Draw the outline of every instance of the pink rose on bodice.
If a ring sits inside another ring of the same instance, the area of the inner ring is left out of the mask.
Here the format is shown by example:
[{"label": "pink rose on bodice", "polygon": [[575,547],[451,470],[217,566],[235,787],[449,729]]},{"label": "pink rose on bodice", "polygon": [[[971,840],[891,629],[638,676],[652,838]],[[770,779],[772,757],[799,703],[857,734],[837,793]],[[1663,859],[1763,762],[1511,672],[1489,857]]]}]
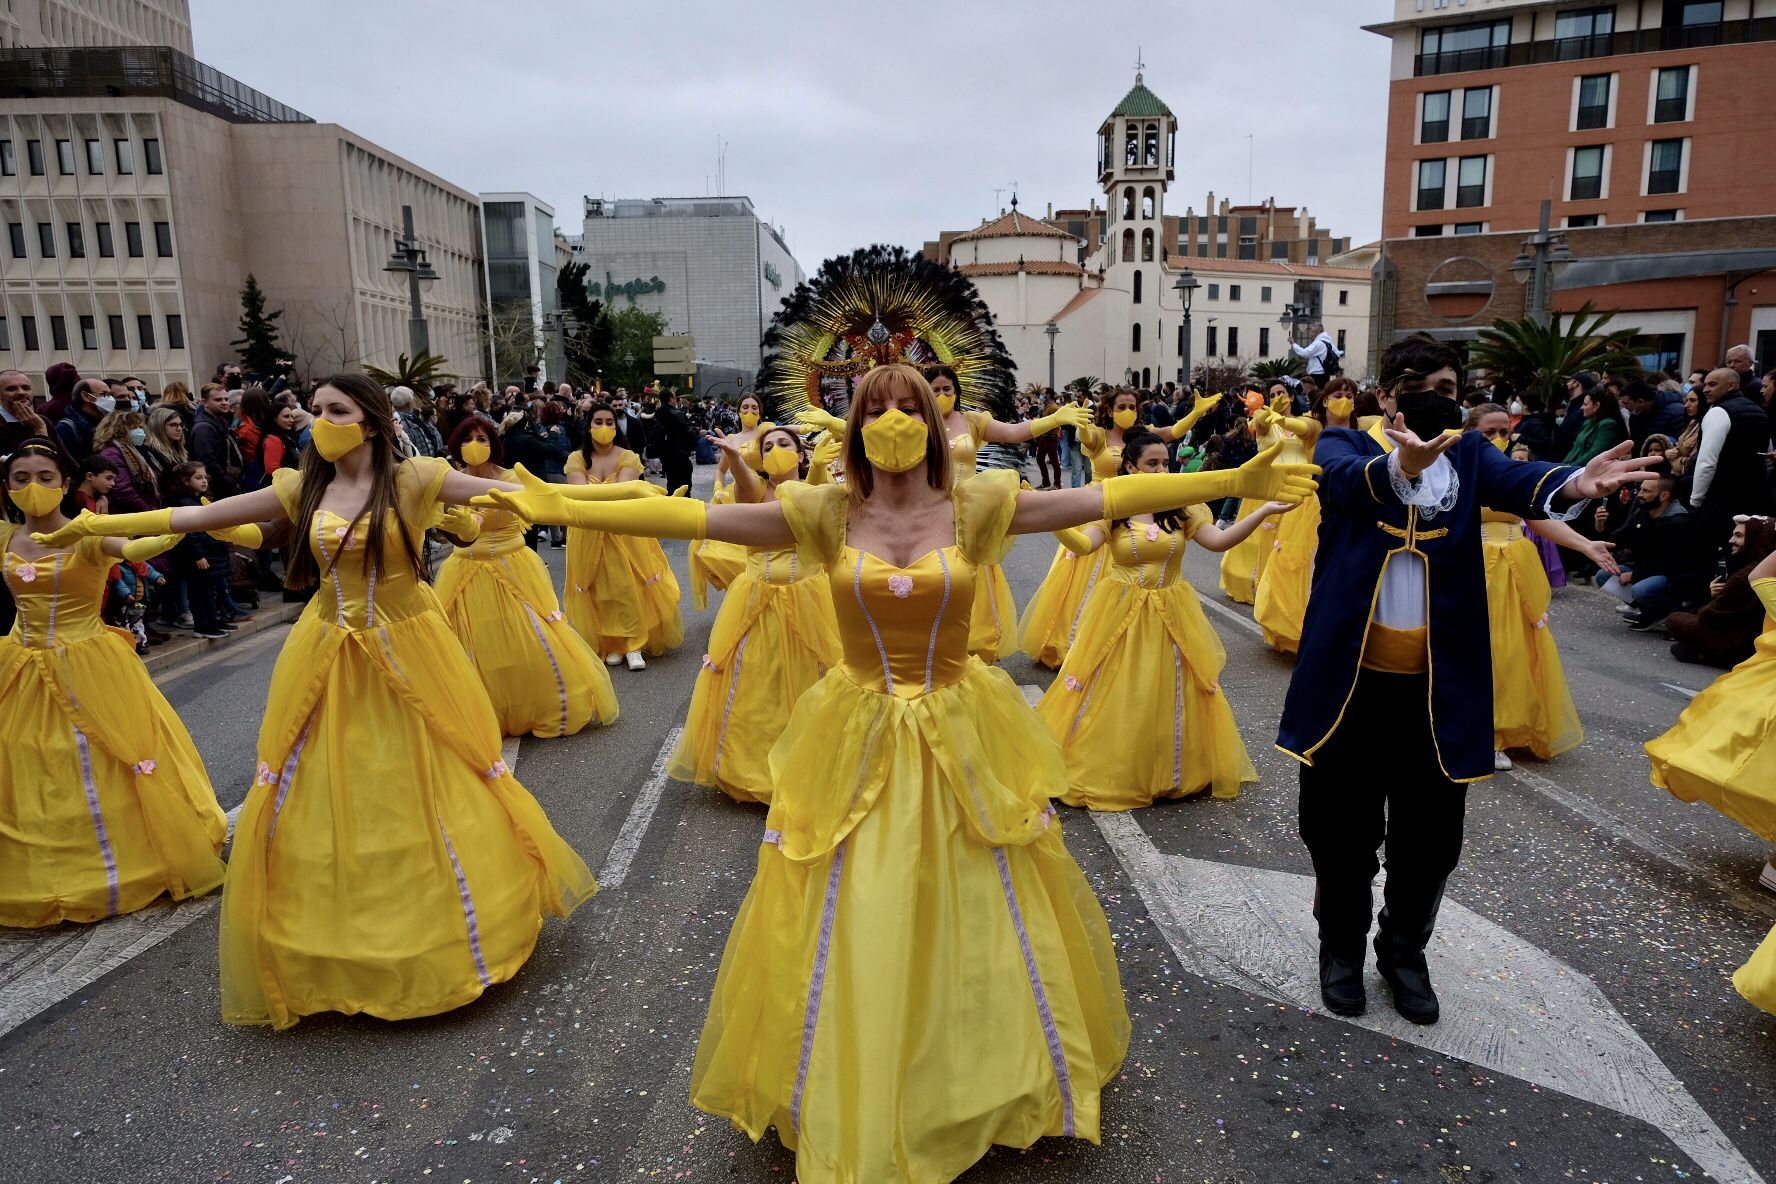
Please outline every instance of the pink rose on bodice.
[{"label": "pink rose on bodice", "polygon": [[911,595],[913,588],[913,582],[910,576],[902,574],[897,574],[889,577],[888,582],[889,591],[897,598],[905,599]]}]

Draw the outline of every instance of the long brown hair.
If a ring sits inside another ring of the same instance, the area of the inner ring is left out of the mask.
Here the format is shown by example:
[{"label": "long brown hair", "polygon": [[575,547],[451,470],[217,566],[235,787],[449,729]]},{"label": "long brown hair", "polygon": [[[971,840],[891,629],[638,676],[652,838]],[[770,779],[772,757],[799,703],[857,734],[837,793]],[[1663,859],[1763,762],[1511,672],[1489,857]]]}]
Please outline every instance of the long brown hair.
[{"label": "long brown hair", "polygon": [[1098,396],[1094,414],[1094,424],[1099,428],[1107,431],[1115,427],[1113,416],[1117,400],[1123,395],[1131,395],[1135,401],[1135,409],[1138,414],[1140,402],[1139,396],[1127,389],[1111,387]]},{"label": "long brown hair", "polygon": [[864,375],[854,390],[848,413],[845,437],[845,469],[852,502],[866,500],[873,491],[874,469],[867,458],[862,429],[864,413],[877,388],[884,388],[884,398],[890,407],[906,394],[912,394],[919,403],[927,429],[926,480],[930,487],[949,492],[954,481],[949,449],[936,399],[927,381],[917,368],[904,362],[876,366]]},{"label": "long brown hair", "polygon": [[[401,459],[396,449],[396,431],[391,401],[381,386],[363,374],[342,374],[323,379],[316,388],[331,387],[358,405],[363,412],[367,446],[372,449],[372,490],[361,511],[347,526],[348,536],[367,515],[368,525],[364,563],[371,574],[382,574],[381,558],[390,512],[398,514],[397,472]],[[286,553],[286,587],[303,588],[315,584],[323,574],[309,546],[309,532],[323,496],[338,470],[311,445],[302,456],[299,504],[293,535]],[[413,572],[421,581],[430,579],[428,569],[408,527],[402,522],[400,533]],[[345,552],[343,547],[333,550],[326,572],[333,571]]]}]

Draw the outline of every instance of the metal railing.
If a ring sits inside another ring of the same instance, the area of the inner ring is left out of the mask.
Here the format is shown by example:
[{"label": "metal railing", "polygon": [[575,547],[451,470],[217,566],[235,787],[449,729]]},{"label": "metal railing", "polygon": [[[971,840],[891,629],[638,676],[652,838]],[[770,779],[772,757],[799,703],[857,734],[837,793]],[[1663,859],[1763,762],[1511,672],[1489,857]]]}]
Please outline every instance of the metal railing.
[{"label": "metal railing", "polygon": [[310,117],[169,46],[0,49],[0,99],[67,97],[150,97],[169,98],[232,123],[313,123]]},{"label": "metal railing", "polygon": [[1612,34],[1514,43],[1507,45],[1419,54],[1415,60],[1415,76],[1422,77],[1600,57],[1776,41],[1776,17],[1760,17],[1707,24],[1620,31]]}]

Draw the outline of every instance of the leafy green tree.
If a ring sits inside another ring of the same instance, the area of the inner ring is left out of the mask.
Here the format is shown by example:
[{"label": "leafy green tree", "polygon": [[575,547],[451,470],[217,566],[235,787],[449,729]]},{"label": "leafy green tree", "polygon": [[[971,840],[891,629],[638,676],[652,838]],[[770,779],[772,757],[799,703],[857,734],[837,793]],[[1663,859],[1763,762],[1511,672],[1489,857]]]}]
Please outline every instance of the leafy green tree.
[{"label": "leafy green tree", "polygon": [[1564,320],[1556,313],[1546,327],[1531,319],[1498,322],[1480,331],[1469,353],[1470,368],[1488,371],[1518,392],[1538,392],[1541,407],[1557,406],[1561,399],[1561,383],[1564,376],[1582,370],[1637,375],[1643,370],[1637,357],[1628,347],[1628,341],[1639,333],[1639,328],[1605,328],[1616,314],[1612,312],[1596,313],[1590,302]]},{"label": "leafy green tree", "polygon": [[1291,353],[1285,356],[1260,360],[1251,367],[1250,375],[1255,380],[1269,383],[1284,376],[1301,377],[1305,372],[1305,367],[1302,359]]},{"label": "leafy green tree", "polygon": [[253,274],[249,273],[240,297],[242,312],[238,327],[242,337],[231,342],[239,351],[238,355],[243,371],[267,378],[275,372],[279,359],[286,355],[279,341],[281,309],[268,311],[264,294]]},{"label": "leafy green tree", "polygon": [[622,385],[634,390],[652,379],[653,338],[667,334],[667,320],[663,314],[631,306],[608,313],[611,336],[609,364],[606,368],[607,386]]},{"label": "leafy green tree", "polygon": [[399,354],[395,368],[387,369],[368,365],[363,369],[366,375],[384,387],[406,386],[418,393],[427,393],[443,379],[454,376],[445,368],[449,365],[445,358],[422,350],[411,358],[405,353]]},{"label": "leafy green tree", "polygon": [[572,327],[564,335],[563,350],[568,366],[567,380],[580,388],[591,387],[600,370],[611,376],[612,328],[608,311],[602,302],[591,297],[586,281],[589,265],[583,262],[570,262],[557,273],[558,306]]}]

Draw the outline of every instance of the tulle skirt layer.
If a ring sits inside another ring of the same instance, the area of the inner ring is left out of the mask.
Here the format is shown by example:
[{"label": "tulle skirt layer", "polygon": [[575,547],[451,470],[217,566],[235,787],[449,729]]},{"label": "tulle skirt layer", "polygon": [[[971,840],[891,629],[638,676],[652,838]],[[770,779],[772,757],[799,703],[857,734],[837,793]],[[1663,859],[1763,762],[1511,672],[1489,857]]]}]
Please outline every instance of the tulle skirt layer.
[{"label": "tulle skirt layer", "polygon": [[[1231,599],[1239,603],[1253,604],[1258,584],[1273,555],[1276,533],[1279,528],[1278,520],[1273,517],[1265,520],[1250,536],[1222,555],[1219,581],[1222,591]],[[1239,503],[1236,520],[1255,512],[1264,502],[1247,499]]]},{"label": "tulle skirt layer", "polygon": [[1272,556],[1257,583],[1253,603],[1253,617],[1261,627],[1266,644],[1283,653],[1296,653],[1299,645],[1311,583],[1321,515],[1318,497],[1309,497],[1297,508],[1283,515],[1269,519],[1264,525],[1276,524]]},{"label": "tulle skirt layer", "polygon": [[1523,748],[1544,761],[1578,746],[1583,740],[1583,730],[1549,623],[1550,588],[1539,551],[1526,537],[1506,544],[1487,543],[1484,549],[1493,675],[1494,746],[1500,751]]},{"label": "tulle skirt layer", "polygon": [[1057,547],[1056,555],[1041,585],[1026,606],[1019,621],[1019,649],[1038,664],[1057,670],[1065,659],[1085,603],[1109,561],[1104,547],[1087,556],[1078,556],[1064,547]]},{"label": "tulle skirt layer", "polygon": [[568,621],[600,656],[638,651],[654,655],[670,652],[682,643],[684,632],[677,580],[658,541],[569,528],[564,606]]}]

